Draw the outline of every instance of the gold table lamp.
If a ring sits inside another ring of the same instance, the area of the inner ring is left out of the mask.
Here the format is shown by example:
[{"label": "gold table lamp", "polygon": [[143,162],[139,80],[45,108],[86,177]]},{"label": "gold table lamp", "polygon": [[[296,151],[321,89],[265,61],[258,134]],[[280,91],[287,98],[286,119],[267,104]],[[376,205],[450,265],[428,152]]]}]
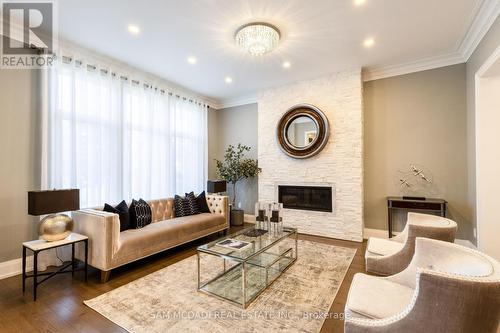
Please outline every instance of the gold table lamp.
[{"label": "gold table lamp", "polygon": [[79,202],[79,189],[63,189],[65,190],[28,191],[28,214],[36,216],[50,214],[41,220],[39,226],[39,233],[42,238],[47,241],[55,241],[64,239],[70,235],[74,226],[72,218],[67,215],[59,212],[73,211],[80,209]]}]

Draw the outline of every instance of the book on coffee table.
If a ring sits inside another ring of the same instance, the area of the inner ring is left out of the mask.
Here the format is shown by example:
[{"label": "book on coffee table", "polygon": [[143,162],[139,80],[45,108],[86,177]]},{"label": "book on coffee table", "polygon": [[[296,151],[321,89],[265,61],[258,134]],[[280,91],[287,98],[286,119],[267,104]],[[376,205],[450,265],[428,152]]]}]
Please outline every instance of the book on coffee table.
[{"label": "book on coffee table", "polygon": [[216,245],[227,248],[240,251],[243,250],[252,245],[252,243],[235,239],[225,239],[221,241],[216,243]]}]

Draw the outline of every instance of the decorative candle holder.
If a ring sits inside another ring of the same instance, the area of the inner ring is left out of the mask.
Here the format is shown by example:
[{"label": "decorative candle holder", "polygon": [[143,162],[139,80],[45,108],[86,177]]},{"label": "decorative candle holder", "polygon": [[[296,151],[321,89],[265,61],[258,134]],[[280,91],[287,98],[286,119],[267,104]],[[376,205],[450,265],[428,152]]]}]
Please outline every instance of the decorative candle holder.
[{"label": "decorative candle holder", "polygon": [[256,221],[255,228],[257,229],[268,230],[269,218],[269,206],[267,203],[263,202],[257,202],[255,205],[255,209]]},{"label": "decorative candle holder", "polygon": [[283,211],[283,204],[281,203],[273,203],[269,205],[269,230],[272,235],[281,235],[283,231],[283,219],[282,215]]}]

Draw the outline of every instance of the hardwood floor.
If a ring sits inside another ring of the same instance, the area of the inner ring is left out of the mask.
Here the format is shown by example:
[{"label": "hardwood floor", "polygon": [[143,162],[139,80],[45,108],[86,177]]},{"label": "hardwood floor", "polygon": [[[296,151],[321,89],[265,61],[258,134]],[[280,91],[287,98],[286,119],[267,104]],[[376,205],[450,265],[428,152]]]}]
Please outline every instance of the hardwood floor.
[{"label": "hardwood floor", "polygon": [[[0,280],[0,332],[126,332],[119,327],[83,304],[83,300],[92,298],[182,260],[196,253],[195,247],[218,237],[214,235],[161,253],[114,270],[110,281],[103,284],[99,283],[99,271],[90,268],[88,283],[83,282],[83,272],[78,272],[73,280],[69,275],[58,275],[41,285],[38,289],[38,298],[35,303],[32,299],[32,286],[31,281],[27,281],[27,292],[23,295],[21,285],[21,276]],[[355,257],[330,309],[330,316],[326,320],[320,332],[343,332],[343,324],[342,315],[350,284],[355,273],[364,272],[365,266],[363,257],[367,242],[359,243],[305,235],[300,235],[299,239],[308,240],[357,249]],[[235,231],[240,228],[232,227],[230,231]]]}]

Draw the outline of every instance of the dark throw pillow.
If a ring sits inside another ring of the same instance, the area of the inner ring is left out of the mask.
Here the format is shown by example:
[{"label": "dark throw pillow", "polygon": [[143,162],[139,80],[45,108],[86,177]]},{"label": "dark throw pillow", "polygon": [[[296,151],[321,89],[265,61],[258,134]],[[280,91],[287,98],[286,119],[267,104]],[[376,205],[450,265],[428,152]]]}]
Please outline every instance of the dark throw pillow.
[{"label": "dark throw pillow", "polygon": [[129,209],[125,201],[123,200],[122,202],[115,207],[112,206],[106,203],[104,207],[103,211],[117,214],[119,215],[120,225],[120,232],[121,232],[130,228]]},{"label": "dark throw pillow", "polygon": [[175,216],[178,217],[188,216],[190,215],[189,200],[178,195],[175,195],[174,200],[174,204]]},{"label": "dark throw pillow", "polygon": [[207,203],[205,191],[204,191],[196,197],[196,199],[198,207],[200,213],[211,213]]},{"label": "dark throw pillow", "polygon": [[151,208],[147,202],[142,199],[137,201],[133,199],[129,209],[130,215],[130,224],[131,228],[139,229],[144,227],[152,222],[152,212]]},{"label": "dark throw pillow", "polygon": [[189,215],[195,215],[200,213],[196,197],[194,194],[194,192],[190,192],[185,194],[185,198],[188,202],[189,211]]}]

